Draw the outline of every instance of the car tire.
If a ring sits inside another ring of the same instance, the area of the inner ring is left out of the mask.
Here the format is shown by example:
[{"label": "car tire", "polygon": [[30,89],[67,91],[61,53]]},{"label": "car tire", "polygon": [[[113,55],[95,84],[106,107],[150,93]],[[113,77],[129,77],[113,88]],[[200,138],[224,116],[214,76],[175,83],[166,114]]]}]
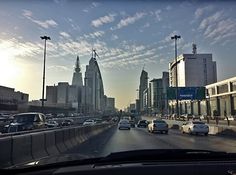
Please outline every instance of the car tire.
[{"label": "car tire", "polygon": [[121,130],[120,126],[119,129],[120,130]]},{"label": "car tire", "polygon": [[192,133],[189,127],[188,132],[191,136],[192,134]]}]

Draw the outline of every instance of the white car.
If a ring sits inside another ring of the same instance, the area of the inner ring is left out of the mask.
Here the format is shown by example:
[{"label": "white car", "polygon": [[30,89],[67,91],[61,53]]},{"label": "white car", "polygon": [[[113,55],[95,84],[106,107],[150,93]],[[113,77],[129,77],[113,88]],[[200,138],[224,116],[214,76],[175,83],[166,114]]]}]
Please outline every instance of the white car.
[{"label": "white car", "polygon": [[130,122],[128,121],[130,120],[121,120],[118,125],[118,127],[121,131],[121,129],[126,129],[130,130],[131,126]]},{"label": "white car", "polygon": [[154,133],[152,132],[156,132],[155,131],[168,134],[168,125],[164,120],[160,120],[158,119],[156,120],[152,120],[148,125],[148,131]]},{"label": "white car", "polygon": [[195,135],[199,134],[203,134],[207,136],[209,131],[209,126],[207,125],[203,122],[199,121],[191,121],[184,123],[181,127],[181,129],[182,133],[197,134]]},{"label": "white car", "polygon": [[96,124],[95,120],[90,119],[86,120],[83,124],[84,125],[95,125]]},{"label": "white car", "polygon": [[[228,119],[230,121],[234,121],[235,120],[233,116],[229,116]],[[226,116],[224,120],[227,120]]]}]

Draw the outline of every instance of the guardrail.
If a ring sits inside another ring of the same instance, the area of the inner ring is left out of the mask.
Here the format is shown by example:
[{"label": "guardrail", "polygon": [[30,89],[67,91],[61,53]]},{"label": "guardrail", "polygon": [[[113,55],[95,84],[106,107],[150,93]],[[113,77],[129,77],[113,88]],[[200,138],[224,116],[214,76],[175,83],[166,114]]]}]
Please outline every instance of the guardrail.
[{"label": "guardrail", "polygon": [[92,126],[86,126],[62,128],[33,133],[29,133],[21,135],[14,135],[0,138],[0,167],[8,167],[19,164],[32,161],[41,158],[60,154],[82,143],[92,137],[114,126],[111,122],[107,124],[99,124]]}]

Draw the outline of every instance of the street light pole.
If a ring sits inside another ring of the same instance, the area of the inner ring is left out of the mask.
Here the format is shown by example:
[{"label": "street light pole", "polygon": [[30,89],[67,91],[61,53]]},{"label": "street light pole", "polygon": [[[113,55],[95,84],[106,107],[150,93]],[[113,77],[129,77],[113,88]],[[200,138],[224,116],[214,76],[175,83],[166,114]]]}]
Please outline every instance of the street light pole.
[{"label": "street light pole", "polygon": [[174,38],[175,44],[175,65],[176,69],[175,70],[176,84],[176,109],[177,117],[179,117],[179,112],[178,97],[178,79],[177,64],[177,40],[181,38],[181,36],[179,35],[175,35],[171,37],[172,41]]},{"label": "street light pole", "polygon": [[44,100],[45,85],[45,70],[46,56],[46,42],[47,40],[51,40],[50,37],[46,36],[41,36],[40,38],[45,41],[44,44],[44,55],[43,70],[43,81],[42,96],[42,100],[41,98],[42,105],[41,103],[42,107],[41,105],[42,109],[41,108],[43,114],[44,110],[44,104],[45,98]]}]

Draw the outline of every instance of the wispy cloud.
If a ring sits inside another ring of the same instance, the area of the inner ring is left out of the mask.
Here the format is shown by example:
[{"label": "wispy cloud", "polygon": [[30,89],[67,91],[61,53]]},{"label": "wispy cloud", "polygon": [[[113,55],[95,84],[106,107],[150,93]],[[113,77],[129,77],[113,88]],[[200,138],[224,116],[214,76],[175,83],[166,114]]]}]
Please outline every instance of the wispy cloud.
[{"label": "wispy cloud", "polygon": [[60,65],[55,65],[51,66],[46,67],[50,70],[56,71],[57,72],[61,72],[70,71],[72,70],[68,68],[68,67]]},{"label": "wispy cloud", "polygon": [[103,31],[95,31],[95,32],[87,34],[84,35],[84,38],[91,38],[93,39],[101,37],[106,33]]},{"label": "wispy cloud", "polygon": [[103,25],[109,23],[113,22],[115,20],[114,16],[115,18],[116,14],[108,14],[108,15],[101,17],[92,21],[91,24],[93,27],[98,27]]},{"label": "wispy cloud", "polygon": [[162,19],[161,15],[160,15],[162,11],[161,9],[156,9],[158,10],[152,11],[149,13],[153,16],[155,16],[155,18],[157,21],[161,21]]},{"label": "wispy cloud", "polygon": [[201,17],[204,13],[209,12],[212,10],[213,10],[213,5],[209,5],[204,7],[198,8],[196,9],[195,14],[195,18],[197,19]]},{"label": "wispy cloud", "polygon": [[[230,40],[235,40],[236,34],[236,20],[226,16],[228,15],[222,10],[223,11],[218,11],[202,20],[200,24],[198,29],[203,32],[204,37],[211,40],[211,44],[214,44],[222,41],[222,45],[223,44],[230,42]],[[227,40],[225,41],[223,43],[223,40]]]},{"label": "wispy cloud", "polygon": [[119,37],[117,35],[113,34],[112,33],[111,40],[117,40]]},{"label": "wispy cloud", "polygon": [[131,24],[132,24],[141,19],[147,14],[143,12],[138,12],[133,16],[128,16],[127,18],[121,19],[119,23],[117,24],[117,28],[120,29]]},{"label": "wispy cloud", "polygon": [[70,36],[68,33],[64,32],[60,32],[60,35],[66,38],[69,38]]},{"label": "wispy cloud", "polygon": [[41,27],[46,28],[46,29],[50,27],[56,27],[58,24],[52,19],[48,19],[44,21],[34,19],[33,17],[33,13],[31,11],[27,10],[23,10],[23,11],[22,15],[26,18],[30,20],[32,22],[40,26]]}]

